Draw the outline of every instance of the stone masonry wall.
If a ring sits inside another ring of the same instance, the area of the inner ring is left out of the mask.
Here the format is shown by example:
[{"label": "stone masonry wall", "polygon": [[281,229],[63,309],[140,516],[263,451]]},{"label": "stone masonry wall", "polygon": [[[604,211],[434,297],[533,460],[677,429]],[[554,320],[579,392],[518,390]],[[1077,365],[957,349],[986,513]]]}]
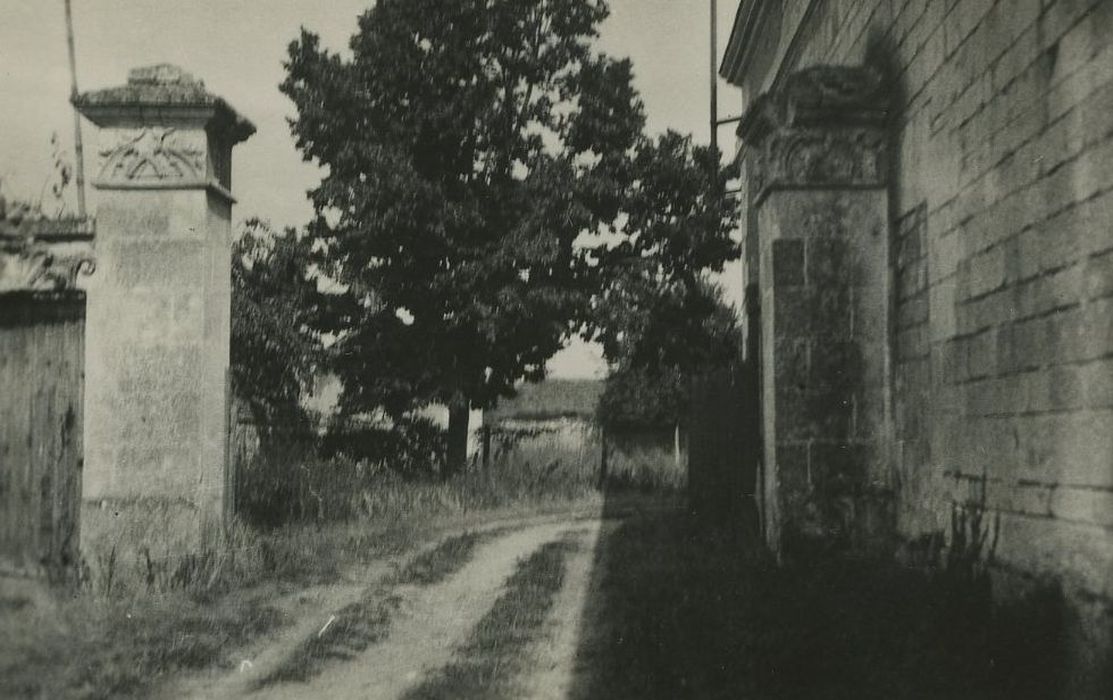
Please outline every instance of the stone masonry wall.
[{"label": "stone masonry wall", "polygon": [[748,101],[794,72],[816,64],[882,65],[897,81],[894,182],[891,193],[893,306],[892,325],[894,466],[899,530],[906,539],[948,530],[954,508],[988,508],[995,537],[997,568],[1026,577],[1053,574],[1090,613],[1093,649],[1109,648],[1109,603],[1113,596],[1113,120],[1113,2],[1093,0],[842,0],[786,4],[741,85]]}]

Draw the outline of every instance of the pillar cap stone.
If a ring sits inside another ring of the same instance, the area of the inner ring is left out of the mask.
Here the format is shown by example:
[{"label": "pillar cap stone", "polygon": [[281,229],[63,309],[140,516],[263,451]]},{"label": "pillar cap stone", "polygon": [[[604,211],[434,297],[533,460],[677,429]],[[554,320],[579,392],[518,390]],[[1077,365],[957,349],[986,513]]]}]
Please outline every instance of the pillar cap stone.
[{"label": "pillar cap stone", "polygon": [[742,144],[739,154],[746,167],[749,188],[755,202],[760,202],[772,190],[790,188],[873,188],[885,186],[889,176],[888,135],[892,97],[882,73],[871,66],[817,66],[794,73],[779,87],[759,97],[742,118],[738,131]]},{"label": "pillar cap stone", "polygon": [[234,145],[245,140],[256,131],[254,125],[238,113],[223,99],[207,91],[201,81],[174,65],[159,64],[132,69],[125,85],[82,93],[72,98],[76,109],[96,125],[110,131],[102,135],[104,147],[98,151],[99,165],[91,184],[98,189],[206,189],[233,203],[231,191],[231,151]]},{"label": "pillar cap stone", "polygon": [[162,119],[200,122],[211,128],[223,130],[234,144],[245,140],[255,132],[255,126],[233,108],[222,98],[207,91],[203,83],[177,66],[165,63],[131,69],[125,85],[80,93],[73,98],[73,105],[97,126],[114,126],[136,121]]},{"label": "pillar cap stone", "polygon": [[738,128],[738,134],[746,143],[756,143],[778,128],[857,126],[883,127],[889,119],[891,99],[881,72],[869,66],[821,65],[802,70],[789,76],[782,88],[760,96],[743,116]]}]

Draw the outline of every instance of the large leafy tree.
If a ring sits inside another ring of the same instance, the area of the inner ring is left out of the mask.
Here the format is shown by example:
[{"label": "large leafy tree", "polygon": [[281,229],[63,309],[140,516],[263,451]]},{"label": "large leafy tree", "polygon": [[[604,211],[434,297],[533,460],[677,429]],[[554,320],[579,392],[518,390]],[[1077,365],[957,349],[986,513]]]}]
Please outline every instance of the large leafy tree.
[{"label": "large leafy tree", "polygon": [[232,270],[231,365],[234,389],[239,398],[246,401],[260,426],[289,427],[289,423],[300,418],[300,398],[320,358],[320,344],[309,323],[313,315],[316,285],[308,265],[309,241],[289,229],[277,234],[264,220],[252,219],[247,222],[233,245]]},{"label": "large leafy tree", "polygon": [[448,463],[451,470],[463,464],[469,407],[483,407],[512,392],[517,379],[541,377],[545,363],[586,318],[603,266],[574,240],[614,227],[633,178],[632,161],[644,121],[628,61],[612,59],[591,49],[598,25],[609,14],[605,0],[380,0],[360,18],[349,58],[321,49],[317,35],[304,31],[290,46],[283,89],[298,109],[290,127],[305,158],[325,167],[326,176],[310,194],[318,216],[310,226],[321,274],[335,282],[338,292],[325,297],[317,327],[336,336],[335,366],[345,385],[341,406],[354,412],[380,406],[399,412],[421,403],[442,402],[450,406]]}]

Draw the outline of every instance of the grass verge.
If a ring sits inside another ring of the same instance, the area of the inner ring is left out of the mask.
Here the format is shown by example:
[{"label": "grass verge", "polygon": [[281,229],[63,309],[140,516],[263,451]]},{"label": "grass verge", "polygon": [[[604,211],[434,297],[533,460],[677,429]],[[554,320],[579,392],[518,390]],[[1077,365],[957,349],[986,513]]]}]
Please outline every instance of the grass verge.
[{"label": "grass verge", "polygon": [[6,613],[2,622],[6,633],[0,636],[0,697],[111,698],[144,694],[145,690],[172,673],[215,666],[230,668],[234,662],[227,652],[280,624],[278,613],[262,599],[237,597],[204,604],[181,593],[153,598],[118,600],[80,598],[61,602],[48,609],[28,605]]},{"label": "grass verge", "polygon": [[530,648],[543,636],[548,613],[563,585],[567,555],[577,547],[573,534],[563,539],[545,544],[520,564],[506,584],[506,588],[492,608],[479,622],[464,645],[457,652],[457,659],[405,695],[406,700],[431,700],[443,698],[504,698],[519,697],[521,689],[516,686],[516,680],[528,664]]},{"label": "grass verge", "polygon": [[[179,672],[233,667],[235,650],[291,621],[270,604],[276,599],[310,585],[336,583],[345,567],[403,554],[421,545],[443,527],[455,527],[456,520],[409,517],[386,524],[365,521],[324,526],[298,525],[254,535],[244,528],[238,531],[233,552],[216,552],[202,560],[214,563],[204,574],[174,581],[157,579],[150,583],[99,587],[69,592],[55,591],[37,604],[24,595],[0,596],[0,697],[92,698],[141,696]],[[320,644],[303,653],[310,659],[372,643],[386,626],[395,603],[386,593],[370,597],[338,615],[327,634],[352,643]],[[482,535],[468,533],[451,539],[413,562],[400,576],[410,583],[432,583],[463,565]]]},{"label": "grass verge", "polygon": [[[53,590],[38,603],[23,595],[0,596],[0,697],[92,698],[142,696],[180,672],[232,666],[235,651],[291,621],[271,604],[308,586],[335,584],[346,569],[410,552],[442,534],[483,526],[495,519],[513,520],[545,513],[564,514],[572,507],[596,507],[590,499],[575,501],[554,499],[541,505],[525,500],[490,508],[461,507],[444,488],[437,492],[417,490],[410,500],[391,502],[388,512],[340,523],[300,523],[260,532],[240,525],[234,528],[230,538],[211,551],[192,554],[173,561],[152,562],[139,555],[112,551],[112,566],[96,567],[81,590]],[[394,583],[430,584],[465,564],[478,539],[470,534],[429,558],[416,560]],[[335,633],[374,640],[393,610],[388,594],[363,601],[359,610],[347,610]],[[345,631],[344,619],[361,619]],[[328,654],[323,647],[309,656]]]}]

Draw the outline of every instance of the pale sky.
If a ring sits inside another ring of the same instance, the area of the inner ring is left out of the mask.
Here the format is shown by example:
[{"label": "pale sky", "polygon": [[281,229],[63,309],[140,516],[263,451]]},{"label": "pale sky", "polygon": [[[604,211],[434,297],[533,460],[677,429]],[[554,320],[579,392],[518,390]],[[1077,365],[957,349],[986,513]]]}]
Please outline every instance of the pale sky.
[{"label": "pale sky", "polygon": [[[233,216],[237,221],[257,215],[279,226],[304,224],[313,213],[304,193],[320,180],[316,168],[300,159],[284,118],[293,114],[293,106],[278,90],[287,46],[302,25],[320,34],[324,45],[334,50],[345,49],[359,14],[372,0],[73,0],[79,90],[122,85],[131,67],[167,62],[182,66],[255,123],[259,132],[233,152],[233,191],[238,200]],[[51,171],[51,135],[56,132],[64,149],[72,154],[73,130],[65,36],[63,0],[0,0],[0,176],[5,196],[36,200]],[[708,141],[709,65],[709,0],[611,0],[612,15],[602,27],[601,50],[633,59],[636,85],[645,101],[651,133],[671,129],[693,134],[698,142]],[[577,342],[553,359],[549,367],[554,376],[598,376],[604,369],[596,349]],[[721,56],[738,1],[719,0],[719,48]],[[740,102],[738,92],[720,80],[720,117],[736,114]],[[740,299],[740,273],[734,268],[723,277],[731,299]],[[85,121],[83,128],[87,164],[96,143],[96,127]],[[720,129],[722,150],[732,153],[732,127]],[[95,212],[95,193],[88,191],[90,212]]]}]

